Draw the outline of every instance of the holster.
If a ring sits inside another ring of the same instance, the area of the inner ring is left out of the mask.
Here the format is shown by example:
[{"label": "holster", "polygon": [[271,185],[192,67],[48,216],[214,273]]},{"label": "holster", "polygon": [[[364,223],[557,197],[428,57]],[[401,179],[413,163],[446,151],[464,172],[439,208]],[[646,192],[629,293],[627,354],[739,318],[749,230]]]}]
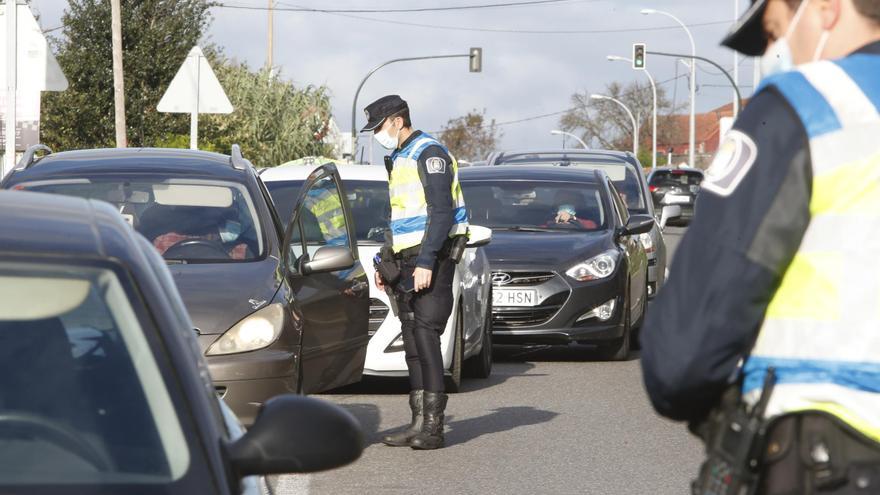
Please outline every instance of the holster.
[{"label": "holster", "polygon": [[378,255],[374,259],[374,266],[376,270],[380,275],[387,286],[393,286],[398,283],[401,275],[401,271],[399,261],[395,256],[392,249],[384,245],[380,250]]}]

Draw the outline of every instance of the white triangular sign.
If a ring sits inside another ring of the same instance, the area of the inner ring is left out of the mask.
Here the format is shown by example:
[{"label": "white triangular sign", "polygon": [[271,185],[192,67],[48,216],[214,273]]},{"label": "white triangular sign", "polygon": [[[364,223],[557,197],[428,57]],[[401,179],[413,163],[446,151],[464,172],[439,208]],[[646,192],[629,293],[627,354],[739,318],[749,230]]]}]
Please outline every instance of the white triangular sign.
[{"label": "white triangular sign", "polygon": [[[44,35],[28,5],[20,4],[17,9],[18,22],[17,33],[17,88],[21,91],[65,91],[68,87],[68,82],[52,52]],[[0,81],[5,81],[7,65],[6,60],[7,51],[6,46],[7,39],[5,14],[6,6],[2,4],[0,11],[2,22],[0,22]]]},{"label": "white triangular sign", "polygon": [[227,114],[232,112],[233,108],[220,83],[201,49],[197,45],[190,52],[157,106],[158,112],[171,113],[180,113]]}]

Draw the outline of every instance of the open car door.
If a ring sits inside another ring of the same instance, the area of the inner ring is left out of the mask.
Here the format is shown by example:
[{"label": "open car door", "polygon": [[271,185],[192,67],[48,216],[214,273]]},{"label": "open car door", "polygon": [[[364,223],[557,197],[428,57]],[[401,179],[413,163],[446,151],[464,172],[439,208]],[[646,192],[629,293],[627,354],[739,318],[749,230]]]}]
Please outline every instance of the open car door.
[{"label": "open car door", "polygon": [[369,286],[366,274],[358,258],[355,231],[350,210],[339,173],[333,164],[325,164],[315,169],[303,185],[295,205],[285,233],[282,265],[291,285],[294,310],[303,323],[300,392],[308,394],[327,390],[360,381],[363,371],[369,339]]}]

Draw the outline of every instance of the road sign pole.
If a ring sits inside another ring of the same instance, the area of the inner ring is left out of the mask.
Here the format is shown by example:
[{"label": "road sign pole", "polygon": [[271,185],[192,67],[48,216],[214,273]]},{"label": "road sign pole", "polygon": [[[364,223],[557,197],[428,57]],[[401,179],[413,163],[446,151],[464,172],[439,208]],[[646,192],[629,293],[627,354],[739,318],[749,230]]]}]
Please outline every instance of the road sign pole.
[{"label": "road sign pole", "polygon": [[198,128],[200,88],[200,73],[201,57],[196,54],[196,72],[195,83],[193,92],[194,96],[194,104],[192,108],[191,117],[190,142],[190,148],[194,150],[198,150]]},{"label": "road sign pole", "polygon": [[6,0],[5,4],[7,25],[6,24],[7,44],[7,65],[6,69],[7,79],[7,98],[5,126],[5,166],[0,176],[11,170],[15,166],[16,134],[17,60],[17,0]]}]

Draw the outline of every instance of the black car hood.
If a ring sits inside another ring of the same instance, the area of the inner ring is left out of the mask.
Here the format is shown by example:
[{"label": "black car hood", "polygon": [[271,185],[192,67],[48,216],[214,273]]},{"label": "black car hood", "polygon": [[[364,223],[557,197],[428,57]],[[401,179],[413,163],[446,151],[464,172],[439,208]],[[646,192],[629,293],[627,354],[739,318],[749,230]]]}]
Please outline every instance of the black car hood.
[{"label": "black car hood", "polygon": [[276,276],[278,261],[270,257],[262,261],[234,263],[190,264],[170,265],[169,267],[187,309],[195,326],[201,334],[219,334],[224,332],[240,320],[272,300],[279,287],[280,283]]},{"label": "black car hood", "polygon": [[491,263],[526,265],[534,264],[544,266],[548,268],[573,260],[596,255],[612,246],[612,233],[607,231],[585,233],[525,232],[494,230],[491,242],[483,248]]}]

